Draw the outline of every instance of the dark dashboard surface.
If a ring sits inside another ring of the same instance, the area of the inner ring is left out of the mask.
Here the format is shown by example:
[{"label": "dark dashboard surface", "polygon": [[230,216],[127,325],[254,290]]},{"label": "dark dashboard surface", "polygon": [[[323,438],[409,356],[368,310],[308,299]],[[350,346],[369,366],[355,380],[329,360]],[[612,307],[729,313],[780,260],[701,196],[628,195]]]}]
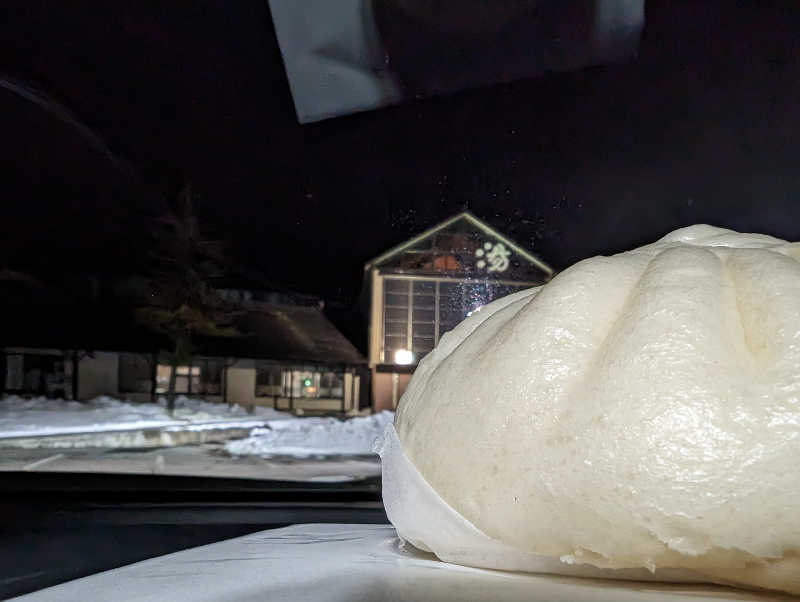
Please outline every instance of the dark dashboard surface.
[{"label": "dark dashboard surface", "polygon": [[145,559],[258,531],[300,523],[389,523],[381,503],[380,478],[340,483],[302,482],[122,474],[4,472],[0,481],[0,568],[0,599],[23,594],[62,582]]}]

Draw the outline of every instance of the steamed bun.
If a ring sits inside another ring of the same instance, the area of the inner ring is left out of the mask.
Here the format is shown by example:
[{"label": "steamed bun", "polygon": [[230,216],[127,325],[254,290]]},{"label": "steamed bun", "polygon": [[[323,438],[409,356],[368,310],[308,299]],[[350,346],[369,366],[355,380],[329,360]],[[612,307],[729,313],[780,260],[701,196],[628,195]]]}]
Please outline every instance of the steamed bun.
[{"label": "steamed bun", "polygon": [[489,537],[525,552],[601,567],[686,568],[721,579],[800,593],[800,243],[699,225],[675,231],[655,243],[622,254],[585,260],[562,272],[547,284],[489,304],[447,335],[419,367],[398,408],[394,426],[406,456],[435,491],[453,509]]}]

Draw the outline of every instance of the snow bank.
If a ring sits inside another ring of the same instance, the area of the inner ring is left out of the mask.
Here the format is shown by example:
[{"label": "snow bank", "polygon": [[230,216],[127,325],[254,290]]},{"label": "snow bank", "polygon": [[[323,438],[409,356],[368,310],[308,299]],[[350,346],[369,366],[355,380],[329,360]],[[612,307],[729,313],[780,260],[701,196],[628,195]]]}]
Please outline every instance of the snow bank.
[{"label": "snow bank", "polygon": [[249,424],[290,420],[292,415],[264,407],[256,407],[251,415],[244,407],[211,402],[181,396],[176,399],[176,407],[173,417],[168,414],[164,397],[153,403],[135,403],[104,396],[85,402],[57,400],[42,398],[23,399],[17,396],[8,396],[0,400],[0,438],[138,429],[173,427],[198,429],[204,423]]},{"label": "snow bank", "polygon": [[371,454],[373,442],[393,419],[395,414],[388,412],[345,420],[328,417],[298,417],[266,407],[255,407],[250,414],[246,408],[184,397],[177,397],[174,415],[169,416],[163,397],[155,403],[136,403],[103,396],[87,402],[66,401],[41,398],[26,399],[15,396],[0,398],[0,438],[33,437],[44,435],[67,435],[79,433],[104,433],[93,445],[136,447],[121,431],[160,429],[167,439],[171,431],[197,431],[233,427],[254,428],[248,438],[228,442],[225,449],[233,455],[290,455],[304,457],[316,455],[348,455]]},{"label": "snow bank", "polygon": [[303,457],[314,455],[344,455],[371,454],[373,441],[382,434],[387,424],[394,420],[394,412],[384,411],[377,414],[361,417],[357,417],[342,421],[335,418],[300,418],[278,421],[270,421],[265,428],[254,429],[249,438],[228,442],[225,449],[232,455],[257,455],[261,456],[282,455],[290,455]]}]

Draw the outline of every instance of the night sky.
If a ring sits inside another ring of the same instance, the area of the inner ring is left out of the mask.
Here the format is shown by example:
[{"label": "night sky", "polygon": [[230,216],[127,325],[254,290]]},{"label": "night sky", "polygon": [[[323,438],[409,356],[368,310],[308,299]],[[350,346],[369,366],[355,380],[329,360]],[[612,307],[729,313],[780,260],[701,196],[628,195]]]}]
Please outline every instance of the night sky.
[{"label": "night sky", "polygon": [[230,240],[237,263],[261,272],[271,282],[347,305],[356,300],[365,261],[465,207],[560,269],[590,255],[615,252],[653,240],[679,226],[702,222],[800,240],[800,5],[795,2],[649,1],[639,58],[633,63],[551,75],[304,126],[297,123],[265,0],[212,0],[95,3],[7,1],[0,8],[0,72],[44,91],[94,131],[111,152],[38,106],[0,89],[3,130],[0,267],[122,272],[144,253],[146,219],[188,179],[202,195],[200,217],[211,236]]}]

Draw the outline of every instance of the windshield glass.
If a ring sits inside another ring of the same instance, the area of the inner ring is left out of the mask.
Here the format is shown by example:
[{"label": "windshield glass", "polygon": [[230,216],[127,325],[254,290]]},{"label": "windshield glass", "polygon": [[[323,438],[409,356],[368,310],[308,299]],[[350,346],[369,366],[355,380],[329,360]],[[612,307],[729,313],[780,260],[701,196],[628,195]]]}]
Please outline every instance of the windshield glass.
[{"label": "windshield glass", "polygon": [[495,300],[545,283],[582,258],[616,253],[653,241],[679,227],[700,223],[798,240],[800,213],[796,168],[799,64],[797,7],[786,3],[614,2],[484,2],[260,0],[89,7],[20,3],[13,27],[6,24],[0,94],[5,133],[0,249],[0,469],[8,471],[109,472],[345,482],[381,474],[373,443],[390,423],[415,371],[459,323]]}]

